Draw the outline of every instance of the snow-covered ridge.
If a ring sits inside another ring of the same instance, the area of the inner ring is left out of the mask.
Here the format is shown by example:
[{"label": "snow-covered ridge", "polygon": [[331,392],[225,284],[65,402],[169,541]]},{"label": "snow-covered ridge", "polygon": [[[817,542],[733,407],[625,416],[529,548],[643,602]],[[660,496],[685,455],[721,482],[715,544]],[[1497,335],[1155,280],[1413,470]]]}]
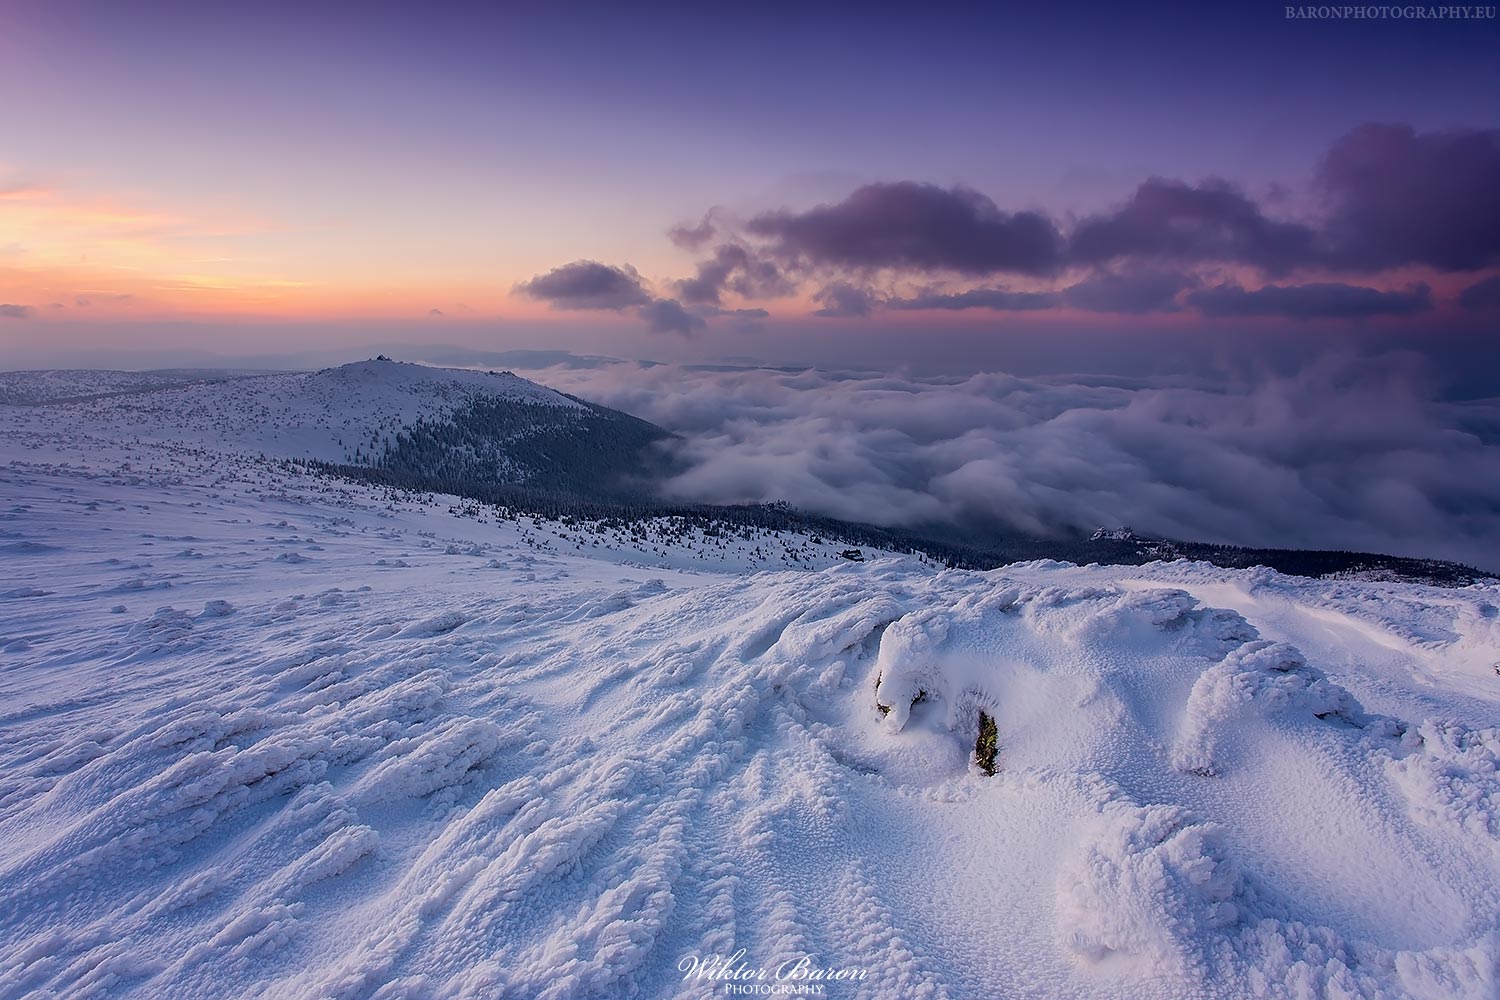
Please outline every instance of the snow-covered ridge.
[{"label": "snow-covered ridge", "polygon": [[397,432],[419,420],[435,420],[481,398],[581,412],[587,409],[574,399],[510,373],[437,368],[377,358],[314,372],[218,377],[178,384],[187,374],[88,372],[5,373],[0,385],[12,399],[60,401],[6,406],[2,414],[6,424],[20,430],[50,430],[105,437],[123,437],[277,456],[341,462],[378,450]]},{"label": "snow-covered ridge", "polygon": [[214,370],[167,370],[143,372],[83,369],[0,371],[0,403],[35,404],[66,401],[104,395],[151,391],[182,386],[186,384],[257,374],[273,374],[264,372],[251,373]]}]

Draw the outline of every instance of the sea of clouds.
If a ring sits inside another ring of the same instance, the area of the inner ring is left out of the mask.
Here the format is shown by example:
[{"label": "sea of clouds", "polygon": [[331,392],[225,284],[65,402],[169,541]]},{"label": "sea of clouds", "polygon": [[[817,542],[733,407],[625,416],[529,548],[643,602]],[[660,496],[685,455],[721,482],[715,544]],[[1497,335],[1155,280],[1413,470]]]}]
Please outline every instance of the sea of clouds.
[{"label": "sea of clouds", "polygon": [[902,374],[621,364],[549,368],[534,377],[559,388],[650,420],[682,436],[675,446],[688,466],[666,486],[673,497],[719,503],[785,500],[804,510],[884,525],[939,525],[1058,534],[1126,524],[1145,534],[1248,545],[1353,549],[1445,558],[1500,571],[1500,400],[1440,400],[1420,358],[1392,353],[1376,358],[1329,357],[1294,372],[1144,379],[1079,376],[1016,377],[1000,373],[928,378]]}]

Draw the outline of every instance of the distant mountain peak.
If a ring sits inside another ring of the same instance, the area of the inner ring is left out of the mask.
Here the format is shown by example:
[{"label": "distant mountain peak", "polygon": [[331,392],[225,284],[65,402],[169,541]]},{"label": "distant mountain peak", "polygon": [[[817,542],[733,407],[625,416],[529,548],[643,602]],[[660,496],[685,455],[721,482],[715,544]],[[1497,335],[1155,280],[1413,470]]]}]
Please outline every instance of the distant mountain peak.
[{"label": "distant mountain peak", "polygon": [[583,405],[566,395],[507,371],[439,367],[392,359],[384,354],[375,358],[343,364],[309,374],[312,381],[332,381],[342,389],[351,385],[368,386],[385,386],[399,392],[459,393],[468,396],[491,395],[517,402],[579,409]]}]

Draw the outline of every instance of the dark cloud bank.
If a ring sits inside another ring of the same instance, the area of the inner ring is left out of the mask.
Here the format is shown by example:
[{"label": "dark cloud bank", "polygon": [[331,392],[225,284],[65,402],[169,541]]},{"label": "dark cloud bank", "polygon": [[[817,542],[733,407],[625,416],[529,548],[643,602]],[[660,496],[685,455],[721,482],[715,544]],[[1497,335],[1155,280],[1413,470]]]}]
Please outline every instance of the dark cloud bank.
[{"label": "dark cloud bank", "polygon": [[1438,402],[1410,356],[1325,360],[1298,373],[1237,380],[1140,380],[1074,377],[1019,378],[997,373],[945,379],[768,370],[709,370],[627,364],[545,372],[544,381],[659,423],[682,434],[689,469],[668,486],[674,496],[712,502],[761,502],[784,499],[806,510],[886,525],[933,525],[1052,534],[1127,524],[1145,532],[1190,539],[1253,545],[1354,549],[1453,559],[1500,572],[1500,401]]},{"label": "dark cloud bank", "polygon": [[1212,178],[1196,183],[1156,177],[1145,179],[1121,205],[1066,224],[1042,209],[1008,211],[977,190],[908,181],[865,184],[840,201],[798,211],[770,210],[735,221],[717,211],[667,231],[674,244],[699,256],[694,275],[664,283],[671,295],[656,299],[633,269],[579,260],[523,284],[517,291],[567,309],[634,309],[652,329],[691,334],[721,314],[727,296],[754,302],[809,291],[821,318],[862,318],[884,309],[1026,311],[1067,308],[1096,313],[1137,316],[1194,310],[1206,318],[1278,317],[1295,321],[1407,318],[1430,312],[1437,304],[1431,286],[1406,279],[1391,287],[1400,269],[1473,276],[1479,280],[1456,296],[1463,310],[1494,309],[1496,277],[1481,273],[1500,264],[1500,129],[1466,129],[1420,133],[1407,126],[1367,124],[1337,139],[1320,162],[1300,213],[1283,218],[1227,180]]}]

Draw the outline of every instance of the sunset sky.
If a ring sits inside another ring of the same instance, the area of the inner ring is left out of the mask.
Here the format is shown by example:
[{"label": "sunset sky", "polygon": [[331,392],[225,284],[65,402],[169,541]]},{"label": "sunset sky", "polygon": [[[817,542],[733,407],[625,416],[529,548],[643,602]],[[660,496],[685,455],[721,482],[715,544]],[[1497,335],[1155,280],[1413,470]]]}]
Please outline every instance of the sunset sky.
[{"label": "sunset sky", "polygon": [[1139,355],[1353,343],[1418,349],[1461,376],[1478,354],[1493,355],[1500,296],[1500,20],[1288,20],[1281,4],[1071,7],[1067,18],[1033,5],[782,5],[478,4],[97,2],[9,0],[0,7],[0,341],[8,366],[319,359],[383,344],[552,349],[687,360],[728,358],[963,369],[1083,370]]}]

